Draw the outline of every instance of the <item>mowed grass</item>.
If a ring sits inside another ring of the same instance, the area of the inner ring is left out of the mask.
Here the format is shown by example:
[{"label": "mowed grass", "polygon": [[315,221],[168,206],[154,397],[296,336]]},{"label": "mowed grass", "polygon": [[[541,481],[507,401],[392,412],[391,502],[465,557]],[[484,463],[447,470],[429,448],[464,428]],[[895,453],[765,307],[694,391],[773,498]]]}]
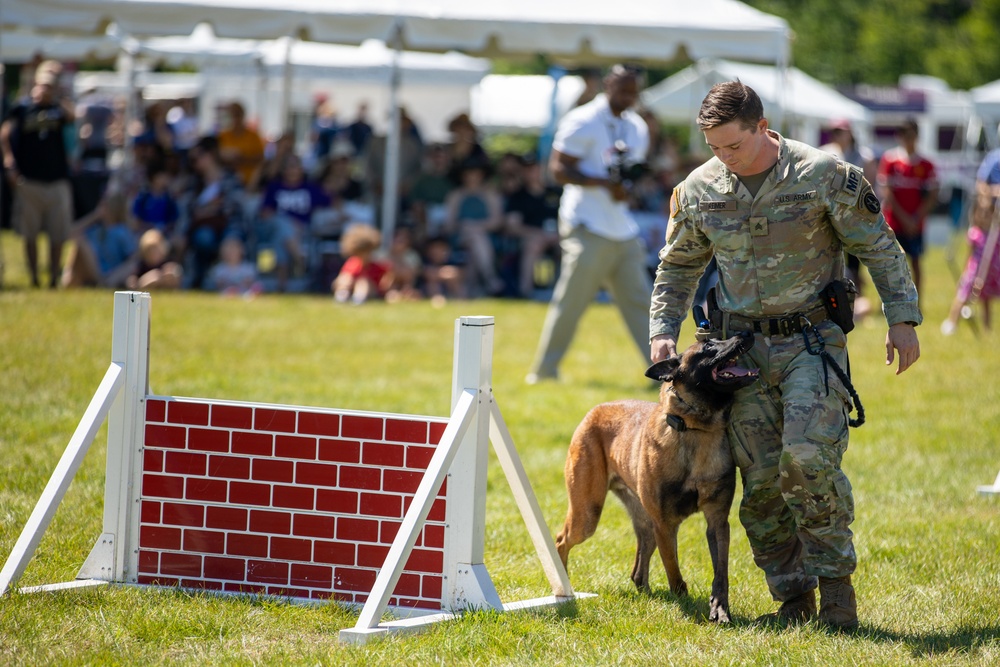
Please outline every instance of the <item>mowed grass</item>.
[{"label": "mowed grass", "polygon": [[[355,625],[357,612],[334,605],[303,606],[276,601],[120,587],[37,594],[12,593],[0,600],[0,665],[232,664],[377,665],[655,665],[754,664],[823,665],[1000,664],[1000,499],[977,496],[976,485],[991,483],[1000,468],[1000,357],[997,333],[975,336],[968,325],[947,339],[937,331],[955,290],[943,249],[934,248],[927,258],[921,362],[900,377],[884,365],[884,321],[874,316],[851,334],[853,378],[867,411],[868,423],[854,431],[844,465],[856,496],[857,587],[862,628],[856,635],[836,635],[814,625],[784,630],[755,625],[753,619],[774,609],[733,507],[731,569],[732,625],[720,628],[706,622],[711,569],[700,515],[681,528],[680,555],[691,598],[670,596],[661,564],[652,563],[652,596],[636,594],[628,577],[635,545],[628,519],[616,501],[610,500],[595,537],[572,552],[570,574],[575,588],[599,596],[555,609],[505,614],[477,611],[418,635],[391,637],[359,648],[338,643],[338,630]],[[580,418],[596,403],[624,397],[656,398],[615,309],[603,304],[589,309],[562,369],[562,382],[530,387],[523,384],[544,317],[545,304],[487,300],[432,307],[426,303],[348,307],[319,296],[267,296],[247,302],[198,293],[153,295],[150,381],[155,393],[446,416],[449,404],[454,320],[461,315],[495,316],[494,391],[553,535],[563,523],[566,497],[562,471],[568,439]],[[5,288],[0,294],[0,560],[6,559],[109,364],[113,295],[106,291],[41,291],[27,289],[18,237],[4,232]],[[106,431],[103,427],[20,583],[25,586],[73,580],[102,529]],[[505,602],[544,596],[550,592],[500,468],[490,461],[486,564]]]}]

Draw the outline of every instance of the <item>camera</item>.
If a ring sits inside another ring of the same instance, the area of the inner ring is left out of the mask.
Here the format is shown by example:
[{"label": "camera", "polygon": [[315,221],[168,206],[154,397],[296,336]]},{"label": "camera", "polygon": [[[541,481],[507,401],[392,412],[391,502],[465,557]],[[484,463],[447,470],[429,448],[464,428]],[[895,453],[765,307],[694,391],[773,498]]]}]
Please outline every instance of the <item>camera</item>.
[{"label": "camera", "polygon": [[621,185],[628,189],[642,176],[648,171],[648,167],[643,163],[629,163],[627,159],[629,147],[623,140],[617,140],[612,147],[611,161],[608,167],[608,177],[611,184]]}]

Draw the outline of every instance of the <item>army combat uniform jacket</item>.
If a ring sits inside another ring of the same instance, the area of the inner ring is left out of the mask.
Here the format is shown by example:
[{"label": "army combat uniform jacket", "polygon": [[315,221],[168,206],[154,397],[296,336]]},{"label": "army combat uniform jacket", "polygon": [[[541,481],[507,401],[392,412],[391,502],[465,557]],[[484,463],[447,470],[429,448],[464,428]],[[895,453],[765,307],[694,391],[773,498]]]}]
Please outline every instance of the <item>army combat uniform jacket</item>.
[{"label": "army combat uniform jacket", "polygon": [[882,215],[879,201],[860,169],[801,142],[787,140],[769,130],[779,141],[779,159],[755,198],[723,163],[715,157],[697,169],[673,191],[665,248],[661,249],[651,305],[650,337],[665,334],[677,337],[698,280],[714,252],[719,268],[718,300],[722,310],[752,318],[781,317],[817,309],[821,288],[844,275],[844,250],[858,257],[867,268],[881,299],[888,324],[921,321],[916,292],[903,253]]}]

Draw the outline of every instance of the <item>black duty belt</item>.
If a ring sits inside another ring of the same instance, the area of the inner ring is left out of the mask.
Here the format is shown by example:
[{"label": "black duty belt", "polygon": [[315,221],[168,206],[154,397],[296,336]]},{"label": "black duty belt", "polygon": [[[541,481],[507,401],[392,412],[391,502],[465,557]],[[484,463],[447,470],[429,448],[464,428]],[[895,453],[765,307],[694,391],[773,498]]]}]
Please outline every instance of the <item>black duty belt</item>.
[{"label": "black duty belt", "polygon": [[726,313],[718,310],[712,314],[712,325],[716,328],[721,328],[727,332],[749,331],[767,336],[785,336],[799,334],[803,331],[803,326],[814,325],[829,318],[824,307],[820,307],[808,313],[794,313],[786,316],[756,319],[743,316],[733,313]]}]

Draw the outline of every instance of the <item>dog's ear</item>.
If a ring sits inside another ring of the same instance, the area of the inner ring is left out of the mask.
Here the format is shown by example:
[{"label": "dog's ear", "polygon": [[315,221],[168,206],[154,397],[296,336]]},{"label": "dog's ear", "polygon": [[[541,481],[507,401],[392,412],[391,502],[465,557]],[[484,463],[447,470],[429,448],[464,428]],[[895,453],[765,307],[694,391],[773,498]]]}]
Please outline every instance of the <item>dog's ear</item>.
[{"label": "dog's ear", "polygon": [[646,377],[661,382],[665,382],[673,380],[675,374],[681,363],[681,357],[674,356],[658,362],[649,367],[645,373]]}]

